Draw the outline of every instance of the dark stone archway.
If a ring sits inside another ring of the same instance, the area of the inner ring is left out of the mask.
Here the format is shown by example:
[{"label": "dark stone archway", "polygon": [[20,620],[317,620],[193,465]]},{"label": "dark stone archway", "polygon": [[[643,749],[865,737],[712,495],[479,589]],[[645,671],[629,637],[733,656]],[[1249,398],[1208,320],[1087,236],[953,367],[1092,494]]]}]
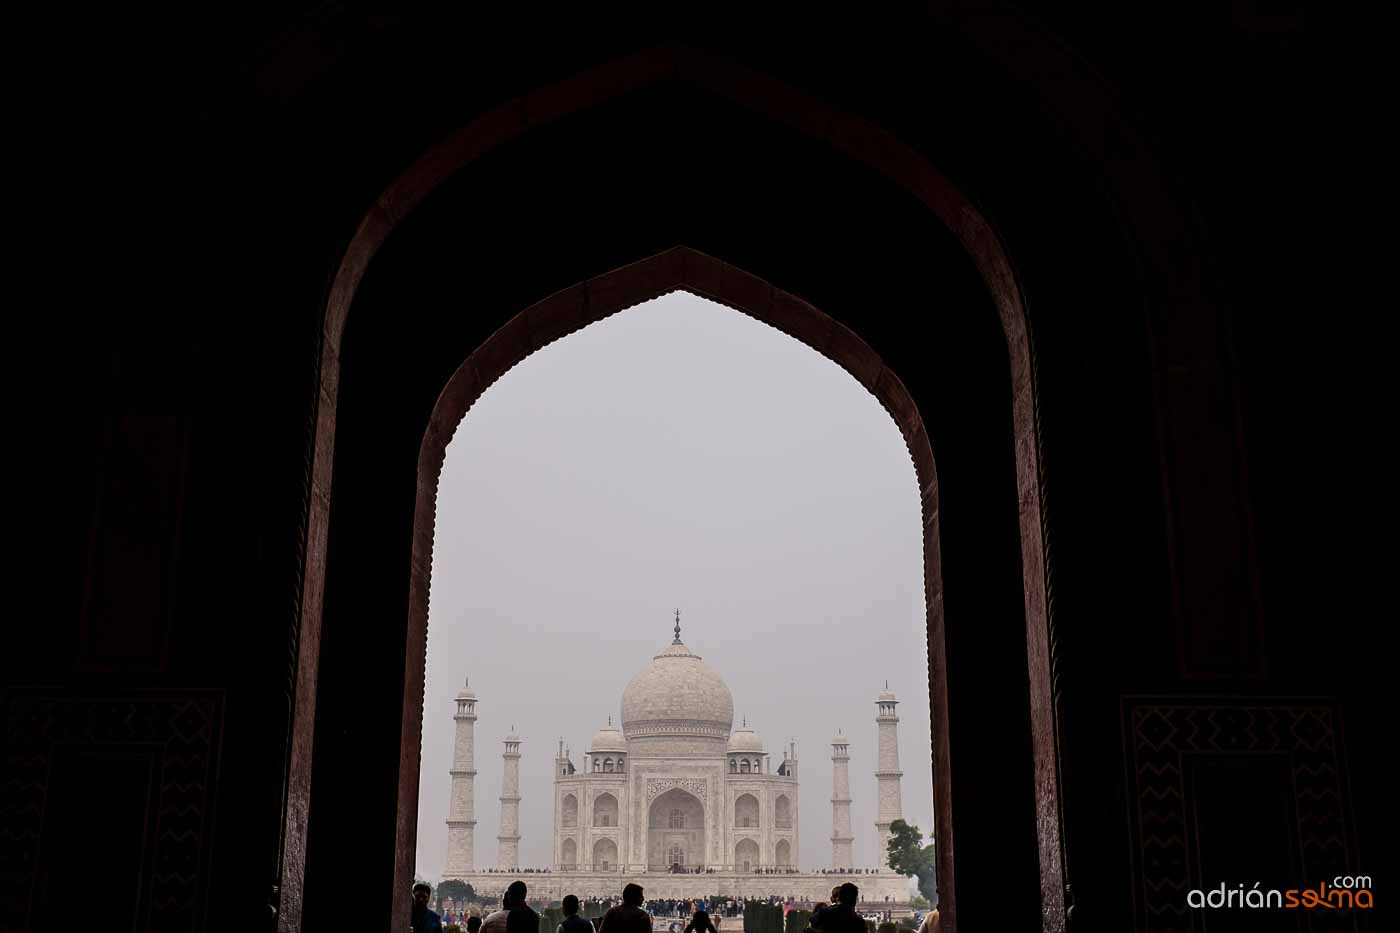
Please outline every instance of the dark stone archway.
[{"label": "dark stone archway", "polygon": [[[1284,878],[1308,851],[1355,872],[1383,845],[1388,711],[1367,592],[1375,553],[1349,525],[1373,513],[1378,483],[1355,439],[1375,434],[1363,400],[1383,397],[1371,301],[1316,301],[1312,276],[1350,282],[1330,254],[1339,206],[1327,179],[1368,184],[1333,122],[1309,106],[1316,78],[1301,7],[952,2],[927,5],[619,8],[383,10],[345,3],[185,10],[174,33],[161,17],[77,14],[33,33],[36,83],[15,134],[40,160],[23,176],[21,239],[39,252],[40,314],[63,333],[32,345],[41,437],[18,442],[43,478],[19,488],[38,513],[15,539],[58,578],[40,621],[5,631],[5,834],[21,853],[5,883],[0,927],[65,915],[63,879],[95,858],[130,870],[92,876],[113,923],[174,929],[313,930],[346,921],[338,898],[348,877],[366,887],[351,926],[406,927],[401,878],[414,801],[400,794],[415,717],[409,619],[420,457],[436,401],[455,370],[524,308],[682,245],[804,300],[858,334],[910,391],[937,457],[946,679],[946,758],[956,870],[940,879],[966,929],[1166,930],[1180,925],[1174,891],[1227,863]],[[1004,247],[1033,350],[1033,444],[1013,429],[1017,397],[995,286],[952,230],[981,225]],[[1039,514],[1044,590],[1025,590],[1022,509]],[[906,184],[918,164],[933,163],[967,198],[950,214],[929,209],[944,188]],[[1274,722],[1307,724],[1307,782],[1295,779],[1277,729]],[[1027,608],[1045,619],[1050,705],[1030,693],[1037,660]],[[133,767],[155,740],[172,751],[150,795]],[[1047,886],[1044,826],[1059,829],[1061,891]],[[1037,770],[1049,723],[1060,773]],[[1020,495],[1027,454],[1038,466],[1032,504]],[[1162,820],[1191,829],[1162,856]],[[150,710],[180,711],[152,733]],[[90,783],[114,759],[120,780]]]},{"label": "dark stone archway", "polygon": [[[403,653],[403,698],[397,733],[396,879],[408,876],[412,848],[423,641],[432,522],[420,520],[433,422],[427,381],[377,383],[375,358],[433,356],[418,372],[428,380],[490,346],[471,366],[481,387],[540,345],[585,321],[520,312],[585,281],[593,282],[589,300],[605,304],[631,264],[679,242],[821,308],[837,320],[859,322],[862,347],[845,356],[827,347],[828,332],[792,333],[846,367],[859,380],[884,356],[911,387],[909,407],[888,406],[907,439],[922,430],[938,454],[937,482],[921,489],[926,518],[935,514],[940,533],[925,539],[930,567],[959,565],[952,577],[927,570],[931,701],[937,738],[932,751],[945,925],[955,927],[962,892],[979,905],[1037,902],[1041,927],[1058,930],[1064,923],[1064,866],[1057,730],[1056,632],[1049,588],[1048,516],[1042,504],[1041,412],[1019,277],[991,226],[926,157],[869,121],[843,113],[752,70],[684,49],[664,48],[614,62],[487,113],[431,151],[383,195],[359,229],[329,290],[309,506],[308,571],[300,654],[328,658],[316,620],[355,600],[334,586],[337,547],[361,571],[404,552],[368,553],[376,533],[407,547],[410,572],[383,586],[382,607],[401,605],[409,623],[403,639],[382,646]],[[1071,216],[1080,206],[1070,191],[1057,204],[1065,223],[1079,223],[1080,238],[1056,244],[1042,229],[1024,264],[1066,308],[1093,307],[1106,344],[1132,339],[1135,321],[1108,311],[1125,289],[1125,263],[1101,228]],[[369,428],[371,400],[394,396],[407,421],[378,423],[380,437],[419,425],[412,529],[403,506],[364,498],[410,484],[387,468],[357,440],[347,445],[346,425]],[[344,680],[357,662],[342,658],[308,683],[300,666],[288,817],[306,812],[312,768],[304,757],[317,690]],[[480,294],[443,271],[490,253],[517,281]],[[620,138],[640,149],[667,140],[650,165],[628,163],[630,175],[603,160]],[[581,242],[564,218],[609,216],[609,238]],[[501,191],[531,202],[530,215],[556,219],[526,228],[501,211]],[[288,818],[284,861],[292,873],[305,852],[307,827]],[[744,152],[773,160],[756,175],[723,142],[769,138]],[[1190,274],[1184,274],[1178,314],[1212,314],[1210,303],[1190,304]],[[490,239],[464,237],[462,217],[489,217]],[[343,760],[335,737],[314,742],[316,762]],[[1114,404],[1127,409],[1142,402],[1141,386],[1125,383]],[[292,886],[285,924],[300,923],[298,889]],[[514,186],[491,192],[480,181],[504,173]],[[1146,238],[1134,245],[1154,254],[1174,244]],[[781,226],[788,243],[759,235],[766,223]],[[1131,369],[1124,354],[1108,362],[1112,378]],[[655,191],[686,191],[681,201],[648,197]],[[638,216],[630,227],[611,215],[624,207]],[[828,214],[843,217],[843,230],[823,229]],[[1135,475],[1121,483],[1134,497],[1143,495]],[[974,876],[959,882],[958,865],[977,864]],[[432,305],[471,313],[431,317]],[[945,479],[959,486],[957,497],[942,496]],[[444,328],[459,332],[447,341],[428,336]],[[685,169],[662,170],[679,154]],[[1128,443],[1143,444],[1141,421]],[[1073,273],[1088,255],[1094,268]],[[945,591],[943,578],[965,581]]]},{"label": "dark stone archway", "polygon": [[[1023,623],[1033,791],[1042,906],[1048,929],[1057,928],[1061,914],[1059,809],[1039,484],[1037,427],[1030,342],[1011,264],[991,228],[951,183],[920,155],[871,123],[838,113],[760,74],[683,50],[665,49],[618,62],[486,115],[435,149],[401,177],[364,220],[331,287],[323,348],[321,402],[312,487],[328,491],[336,441],[334,409],[341,366],[340,350],[350,305],[373,258],[399,223],[435,188],[448,184],[454,173],[498,147],[581,110],[676,79],[779,120],[789,133],[815,135],[894,185],[952,234],[970,261],[1001,325],[1004,357],[998,367],[1011,392],[1005,410],[1013,437]],[[592,280],[571,298],[562,292],[519,315],[474,354],[439,400],[420,453],[410,592],[394,891],[410,876],[416,813],[417,769],[432,527],[432,502],[444,445],[476,394],[534,349],[610,312],[680,286],[723,302],[773,324],[834,359],[881,400],[908,441],[919,478],[926,531],[926,588],[929,617],[930,687],[935,737],[947,736],[947,659],[940,563],[938,486],[926,430],[912,398],[864,341],[804,303],[729,265],[690,251],[675,251],[669,261],[624,268]],[[933,760],[944,912],[950,926],[956,923],[955,825],[947,741],[936,737]],[[305,591],[301,669],[314,674],[322,581],[309,574]],[[310,746],[316,690],[300,676],[295,747]],[[304,854],[305,824],[301,806],[291,806],[286,835],[289,871]],[[332,496],[312,495],[309,535],[313,545],[326,539]],[[309,757],[294,759],[291,792],[309,797]],[[314,545],[308,554],[308,567],[322,567]]]}]

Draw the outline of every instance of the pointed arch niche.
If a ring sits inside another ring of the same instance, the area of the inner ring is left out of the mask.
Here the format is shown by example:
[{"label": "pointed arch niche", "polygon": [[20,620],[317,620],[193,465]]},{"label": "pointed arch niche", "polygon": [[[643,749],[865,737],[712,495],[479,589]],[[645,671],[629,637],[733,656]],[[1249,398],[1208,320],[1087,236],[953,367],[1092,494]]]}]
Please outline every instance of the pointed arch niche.
[{"label": "pointed arch niche", "polygon": [[[688,247],[676,247],[555,294],[520,313],[459,367],[439,398],[421,449],[417,523],[430,537],[415,532],[415,595],[410,602],[416,614],[410,628],[421,637],[410,696],[421,696],[426,644],[427,576],[418,577],[418,566],[431,567],[431,530],[435,525],[436,491],[448,441],[477,398],[504,372],[538,348],[604,318],[674,291],[685,291],[727,306],[769,324],[839,363],[876,397],[899,427],[914,463],[923,513],[926,604],[929,636],[936,836],[952,843],[951,804],[947,778],[946,660],[943,650],[938,488],[932,447],[917,407],[903,384],[859,336],[807,302],[733,266]],[[952,878],[951,853],[945,847],[939,855],[948,866],[944,880]],[[411,772],[415,799],[418,772]]]}]

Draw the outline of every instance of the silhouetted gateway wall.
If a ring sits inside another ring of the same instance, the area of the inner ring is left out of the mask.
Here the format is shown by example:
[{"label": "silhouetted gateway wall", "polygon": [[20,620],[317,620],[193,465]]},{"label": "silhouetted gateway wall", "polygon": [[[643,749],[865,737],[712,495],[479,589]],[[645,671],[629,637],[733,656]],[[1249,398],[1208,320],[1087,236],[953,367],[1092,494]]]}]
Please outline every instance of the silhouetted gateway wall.
[{"label": "silhouetted gateway wall", "polygon": [[[1378,803],[1379,688],[1364,650],[1367,620],[1326,577],[1326,556],[1272,543],[1310,538],[1298,491],[1345,495],[1312,472],[1320,457],[1292,420],[1296,358],[1342,330],[1327,318],[1296,340],[1282,328],[1314,238],[1291,192],[1312,166],[1297,139],[1301,16],[1281,8],[1162,14],[1120,5],[1068,12],[957,4],[890,13],[667,12],[644,24],[596,13],[484,13],[460,20],[367,16],[334,5],[295,19],[186,20],[176,43],[109,27],[76,38],[60,61],[90,63],[60,121],[83,135],[51,151],[54,228],[72,227],[51,282],[67,306],[94,309],[55,343],[60,360],[35,386],[71,379],[77,394],[46,457],[44,554],[65,574],[45,615],[5,629],[6,701],[0,920],[8,930],[71,925],[75,877],[110,925],[168,929],[402,929],[412,834],[429,523],[423,465],[454,426],[440,400],[464,360],[492,375],[587,318],[542,333],[522,311],[578,286],[606,305],[610,275],[683,245],[706,267],[793,297],[852,333],[872,356],[835,357],[856,376],[889,371],[907,393],[906,439],[921,425],[937,482],[928,547],[931,670],[944,920],[973,929],[1171,929],[1207,920],[1184,907],[1185,889],[1225,882],[1299,883],[1362,872]],[[670,276],[655,286],[708,288]],[[754,295],[728,301],[758,315]]]}]

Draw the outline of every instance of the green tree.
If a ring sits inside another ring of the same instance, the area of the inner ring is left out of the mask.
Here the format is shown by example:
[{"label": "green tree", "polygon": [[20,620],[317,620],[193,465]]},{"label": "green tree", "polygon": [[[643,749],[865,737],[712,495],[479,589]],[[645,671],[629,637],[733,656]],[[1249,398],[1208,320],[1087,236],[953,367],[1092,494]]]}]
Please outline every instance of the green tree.
[{"label": "green tree", "polygon": [[895,820],[891,825],[891,834],[887,847],[889,867],[901,874],[918,879],[918,888],[921,895],[931,901],[935,895],[934,845],[930,844],[926,846],[922,845],[923,836],[919,828],[902,820]]},{"label": "green tree", "polygon": [[564,918],[562,907],[549,906],[539,911],[539,929],[540,933],[553,933]]},{"label": "green tree", "polygon": [[783,933],[784,929],[783,909],[781,905],[773,905],[756,899],[744,901],[743,922],[744,933]]},{"label": "green tree", "polygon": [[440,883],[434,892],[439,901],[445,899],[460,902],[476,901],[477,897],[473,887],[469,884],[458,879],[448,879]]},{"label": "green tree", "polygon": [[802,933],[807,927],[810,922],[812,911],[803,910],[794,908],[787,913],[784,933]]}]

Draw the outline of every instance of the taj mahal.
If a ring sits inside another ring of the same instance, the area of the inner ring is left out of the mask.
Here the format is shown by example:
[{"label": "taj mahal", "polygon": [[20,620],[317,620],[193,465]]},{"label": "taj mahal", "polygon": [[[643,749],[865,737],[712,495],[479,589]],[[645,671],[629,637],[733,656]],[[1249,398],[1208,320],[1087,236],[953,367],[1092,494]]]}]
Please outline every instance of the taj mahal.
[{"label": "taj mahal", "polygon": [[[532,894],[542,897],[616,895],[626,880],[640,881],[650,897],[764,897],[774,894],[825,900],[833,881],[831,870],[852,871],[854,835],[850,817],[849,740],[839,733],[831,740],[831,859],[828,871],[798,871],[800,772],[795,743],[785,744],[776,767],[757,732],[744,721],[735,730],[733,696],[721,675],[681,641],[678,612],[673,640],[630,680],[622,694],[620,725],[609,719],[591,738],[578,766],[561,739],[554,760],[552,865],[529,876]],[[493,871],[476,868],[474,806],[476,693],[466,685],[455,696],[455,733],[444,879],[464,879],[481,895],[499,895],[519,869],[520,735],[505,735],[497,858]],[[887,687],[875,700],[878,730],[876,834],[883,840],[893,821],[902,817],[896,699]],[[884,867],[864,869],[856,879],[865,901],[905,902],[911,894],[910,880]]]}]

